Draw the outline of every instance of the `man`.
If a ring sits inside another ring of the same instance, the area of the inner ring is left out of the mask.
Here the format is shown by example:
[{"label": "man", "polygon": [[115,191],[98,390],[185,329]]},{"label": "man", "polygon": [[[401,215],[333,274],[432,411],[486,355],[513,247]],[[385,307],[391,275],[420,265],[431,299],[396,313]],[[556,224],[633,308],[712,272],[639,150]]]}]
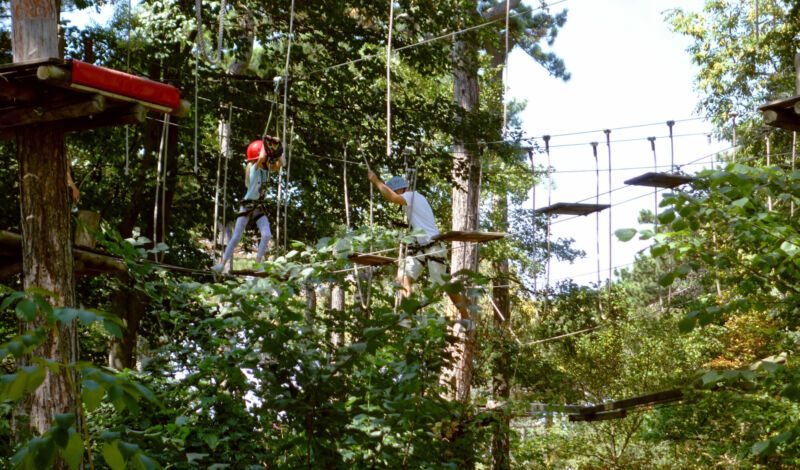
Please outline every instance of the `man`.
[{"label": "man", "polygon": [[[403,287],[403,297],[410,296],[412,283],[418,279],[425,264],[428,266],[429,278],[432,283],[436,285],[445,284],[442,276],[446,271],[447,250],[443,242],[436,242],[431,239],[440,233],[437,227],[432,208],[426,198],[418,192],[408,190],[408,183],[403,177],[394,176],[386,184],[372,171],[368,170],[368,180],[377,187],[386,200],[404,207],[411,229],[421,229],[427,235],[418,237],[415,243],[409,246],[407,256],[400,264],[398,268],[397,279]],[[469,319],[469,313],[467,309],[467,303],[463,295],[459,293],[452,294],[448,295],[460,313],[463,319]]]}]

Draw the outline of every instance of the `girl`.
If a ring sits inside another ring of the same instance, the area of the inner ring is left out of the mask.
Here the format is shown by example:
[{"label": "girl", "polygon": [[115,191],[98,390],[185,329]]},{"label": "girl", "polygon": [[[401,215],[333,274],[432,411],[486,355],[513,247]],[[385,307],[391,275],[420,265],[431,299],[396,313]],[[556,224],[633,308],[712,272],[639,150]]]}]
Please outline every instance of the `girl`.
[{"label": "girl", "polygon": [[263,259],[271,233],[263,198],[262,184],[266,182],[268,174],[266,167],[271,171],[276,171],[283,166],[283,153],[280,139],[266,135],[265,139],[271,144],[271,148],[266,148],[262,140],[256,140],[247,147],[247,157],[248,163],[245,174],[245,184],[248,189],[236,221],[234,232],[225,250],[221,263],[212,267],[216,272],[228,273],[232,266],[233,251],[239,242],[252,214],[261,233],[261,238],[257,252],[256,263],[260,263]]}]

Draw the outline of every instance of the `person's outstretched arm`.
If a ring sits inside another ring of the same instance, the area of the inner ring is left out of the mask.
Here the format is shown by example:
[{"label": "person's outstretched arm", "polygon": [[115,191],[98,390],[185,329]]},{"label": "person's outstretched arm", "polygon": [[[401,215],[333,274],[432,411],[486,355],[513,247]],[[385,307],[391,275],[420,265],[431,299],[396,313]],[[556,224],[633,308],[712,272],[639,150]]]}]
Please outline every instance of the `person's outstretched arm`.
[{"label": "person's outstretched arm", "polygon": [[405,199],[390,188],[382,181],[380,179],[375,173],[368,169],[368,173],[367,176],[369,181],[375,185],[383,196],[390,202],[402,205],[408,205]]}]

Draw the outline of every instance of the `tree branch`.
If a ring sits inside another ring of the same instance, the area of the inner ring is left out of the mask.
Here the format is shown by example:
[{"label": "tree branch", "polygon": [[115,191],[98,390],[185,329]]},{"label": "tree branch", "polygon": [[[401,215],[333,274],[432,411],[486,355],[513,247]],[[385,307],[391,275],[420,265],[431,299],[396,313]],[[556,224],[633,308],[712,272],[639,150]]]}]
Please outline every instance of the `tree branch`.
[{"label": "tree branch", "polygon": [[[494,6],[480,13],[483,18],[487,21],[491,21],[499,18],[505,15],[506,9],[506,1],[502,1]],[[521,0],[508,0],[508,9],[511,10],[515,9],[521,2]]]}]

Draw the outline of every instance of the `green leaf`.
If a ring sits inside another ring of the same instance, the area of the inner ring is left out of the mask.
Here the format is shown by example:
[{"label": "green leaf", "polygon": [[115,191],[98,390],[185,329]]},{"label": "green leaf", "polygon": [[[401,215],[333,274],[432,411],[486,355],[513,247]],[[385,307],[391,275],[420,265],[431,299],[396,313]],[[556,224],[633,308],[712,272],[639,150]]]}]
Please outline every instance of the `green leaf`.
[{"label": "green leaf", "polygon": [[695,326],[697,322],[697,317],[685,317],[678,322],[679,331],[683,333],[687,333],[691,331]]},{"label": "green leaf", "polygon": [[717,382],[721,377],[721,373],[720,375],[717,371],[707,371],[701,378],[703,382],[704,385]]},{"label": "green leaf", "polygon": [[91,411],[95,409],[101,404],[105,391],[100,384],[93,380],[89,379],[83,379],[81,390],[82,399],[88,411]]},{"label": "green leaf", "polygon": [[794,257],[800,250],[800,246],[799,245],[786,241],[781,244],[780,249],[786,253],[790,257]]},{"label": "green leaf", "polygon": [[44,366],[36,365],[38,366],[23,367],[27,375],[25,387],[25,393],[31,393],[39,387],[46,377],[47,370]]},{"label": "green leaf", "polygon": [[69,438],[69,428],[54,427],[50,429],[50,434],[57,446],[61,448],[65,448],[68,444]]},{"label": "green leaf", "polygon": [[43,469],[51,467],[55,459],[56,451],[54,443],[52,439],[48,437],[38,437],[33,439],[29,443],[30,453],[32,454],[34,463],[37,469]]},{"label": "green leaf", "polygon": [[752,455],[760,455],[763,453],[769,452],[772,444],[770,440],[761,441],[753,444],[752,449]]},{"label": "green leaf", "polygon": [[97,315],[90,311],[82,310],[77,310],[77,315],[80,321],[84,326],[88,326],[98,319]]},{"label": "green leaf", "polygon": [[24,292],[14,292],[6,297],[0,305],[0,311],[7,309],[13,302],[25,296]]},{"label": "green leaf", "polygon": [[133,455],[139,451],[139,446],[135,444],[122,441],[118,441],[118,447],[121,453],[126,461],[131,459]]},{"label": "green leaf", "polygon": [[65,429],[69,429],[75,421],[75,413],[65,413],[56,415],[54,420],[57,426]]},{"label": "green leaf", "polygon": [[41,311],[45,313],[50,318],[53,314],[53,309],[52,305],[48,302],[46,298],[39,294],[34,294],[34,301]]},{"label": "green leaf", "polygon": [[621,241],[625,242],[631,240],[637,233],[636,229],[627,228],[625,229],[619,229],[614,232],[616,237]]},{"label": "green leaf", "polygon": [[154,461],[145,455],[141,453],[134,455],[130,462],[133,462],[134,466],[137,470],[155,470],[156,466]]},{"label": "green leaf", "polygon": [[69,323],[78,315],[78,310],[73,308],[58,308],[53,312],[57,320],[65,324]]},{"label": "green leaf", "polygon": [[25,389],[27,374],[23,371],[20,370],[17,374],[10,374],[2,376],[4,383],[8,378],[12,380],[4,387],[4,391],[0,395],[0,400],[8,400],[15,401],[22,397]]},{"label": "green leaf", "polygon": [[742,208],[750,201],[747,197],[743,197],[732,202],[731,205],[734,206]]},{"label": "green leaf", "polygon": [[112,335],[118,338],[122,338],[122,331],[119,325],[107,319],[103,319],[103,324],[106,330]]},{"label": "green leaf", "polygon": [[666,287],[672,284],[676,276],[674,272],[669,272],[659,278],[659,282],[658,280],[659,285]]},{"label": "green leaf", "polygon": [[73,470],[78,468],[83,459],[84,448],[83,441],[80,434],[77,432],[73,432],[69,439],[66,447],[62,452],[62,456],[69,466]]},{"label": "green leaf", "polygon": [[17,304],[15,309],[19,318],[29,322],[33,321],[36,317],[38,310],[34,302],[27,299],[23,299]]},{"label": "green leaf", "polygon": [[117,445],[118,441],[114,441],[110,443],[109,442],[103,443],[102,451],[102,455],[105,461],[112,470],[123,470],[125,466],[125,461]]}]

